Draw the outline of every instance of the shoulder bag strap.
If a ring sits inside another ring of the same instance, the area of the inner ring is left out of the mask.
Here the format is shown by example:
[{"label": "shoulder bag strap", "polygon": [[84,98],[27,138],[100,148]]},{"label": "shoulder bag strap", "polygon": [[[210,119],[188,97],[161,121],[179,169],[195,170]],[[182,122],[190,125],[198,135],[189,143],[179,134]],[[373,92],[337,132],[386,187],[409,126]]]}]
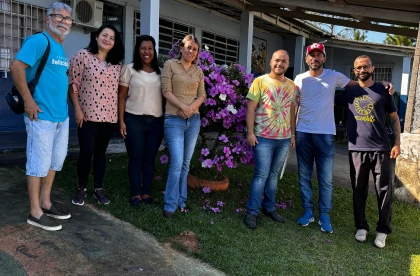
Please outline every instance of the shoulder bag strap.
[{"label": "shoulder bag strap", "polygon": [[50,42],[48,38],[45,34],[41,33],[46,37],[48,43],[47,46],[47,47],[44,53],[41,61],[36,73],[35,77],[31,82],[34,88],[35,88],[38,82],[45,65],[49,56],[50,50]]}]

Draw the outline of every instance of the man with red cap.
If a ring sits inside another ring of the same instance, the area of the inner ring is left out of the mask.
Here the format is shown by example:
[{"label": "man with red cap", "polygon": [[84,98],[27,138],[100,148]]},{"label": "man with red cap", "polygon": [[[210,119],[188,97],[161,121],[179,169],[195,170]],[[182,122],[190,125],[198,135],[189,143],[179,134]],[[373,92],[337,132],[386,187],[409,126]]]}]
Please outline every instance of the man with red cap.
[{"label": "man with red cap", "polygon": [[[334,100],[336,87],[343,88],[356,85],[356,81],[351,80],[343,74],[332,70],[323,68],[326,58],[325,46],[320,43],[315,43],[307,47],[305,60],[310,70],[296,76],[294,83],[299,89],[298,94],[300,101],[297,119],[296,134],[296,149],[298,165],[299,183],[304,213],[297,223],[305,227],[314,221],[314,204],[312,200],[312,185],[311,181],[314,161],[315,161],[319,186],[319,197],[318,201],[319,217],[319,224],[323,232],[332,233],[333,229],[330,220],[329,214],[332,208],[332,194],[333,190],[332,179],[335,152],[334,137],[336,133],[334,115]],[[393,93],[393,88],[391,84],[383,82],[384,87],[390,86],[391,93]]]}]

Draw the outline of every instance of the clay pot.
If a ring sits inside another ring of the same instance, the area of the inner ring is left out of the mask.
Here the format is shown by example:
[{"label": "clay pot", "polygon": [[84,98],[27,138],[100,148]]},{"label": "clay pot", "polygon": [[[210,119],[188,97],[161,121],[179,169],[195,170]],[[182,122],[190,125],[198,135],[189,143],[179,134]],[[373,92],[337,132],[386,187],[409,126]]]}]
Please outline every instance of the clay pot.
[{"label": "clay pot", "polygon": [[197,189],[205,187],[209,187],[212,191],[218,191],[225,190],[228,188],[229,184],[229,179],[225,176],[222,177],[225,179],[218,181],[202,179],[191,174],[188,174],[187,179],[187,184],[188,188],[193,189]]}]

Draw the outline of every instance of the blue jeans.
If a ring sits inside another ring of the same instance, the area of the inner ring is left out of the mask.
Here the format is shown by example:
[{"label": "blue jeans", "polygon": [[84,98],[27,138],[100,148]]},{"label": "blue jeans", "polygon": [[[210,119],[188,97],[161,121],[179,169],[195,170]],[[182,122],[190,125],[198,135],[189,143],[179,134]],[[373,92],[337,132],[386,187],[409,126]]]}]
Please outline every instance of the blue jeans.
[{"label": "blue jeans", "polygon": [[[278,176],[287,157],[287,155],[290,149],[290,139],[269,139],[261,137],[257,137],[258,143],[253,149],[255,162],[254,173],[251,185],[250,197],[247,204],[247,213],[255,215],[258,215],[260,206],[269,213],[275,210],[275,196],[277,188]],[[262,200],[263,193],[265,198]]]},{"label": "blue jeans", "polygon": [[330,213],[332,206],[332,193],[333,191],[332,178],[334,163],[335,146],[334,139],[334,135],[330,134],[317,134],[301,132],[296,131],[296,149],[298,165],[299,180],[299,184],[302,200],[302,205],[305,210],[311,210],[313,213],[314,205],[312,198],[312,181],[313,165],[315,161],[319,187],[319,192],[318,207],[320,213]]},{"label": "blue jeans", "polygon": [[129,180],[133,196],[144,194],[150,195],[150,190],[153,182],[153,178],[155,170],[155,161],[157,153],[163,137],[163,126],[164,118],[145,115],[137,115],[125,112],[124,117],[127,133],[126,138],[124,141],[126,146],[128,158],[128,172]]},{"label": "blue jeans", "polygon": [[180,116],[165,114],[164,131],[164,136],[166,140],[170,155],[170,163],[164,199],[164,211],[174,212],[178,208],[184,208],[187,197],[187,175],[189,171],[189,164],[194,151],[200,128],[201,121],[199,114],[195,114],[187,119],[182,119]]}]

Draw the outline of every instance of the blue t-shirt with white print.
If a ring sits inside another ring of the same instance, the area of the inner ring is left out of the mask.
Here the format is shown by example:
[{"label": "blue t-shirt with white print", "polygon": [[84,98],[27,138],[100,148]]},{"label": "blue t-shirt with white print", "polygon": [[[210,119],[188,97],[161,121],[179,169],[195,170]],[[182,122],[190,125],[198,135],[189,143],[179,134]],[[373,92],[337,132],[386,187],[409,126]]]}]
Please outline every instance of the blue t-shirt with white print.
[{"label": "blue t-shirt with white print", "polygon": [[42,120],[46,120],[54,122],[64,122],[68,117],[68,109],[67,100],[68,82],[67,73],[68,65],[68,61],[65,55],[62,45],[52,38],[47,32],[44,32],[27,37],[24,41],[22,47],[16,56],[16,59],[28,65],[26,72],[26,78],[28,83],[34,78],[48,44],[45,34],[48,38],[50,42],[50,53],[35,90],[34,99],[37,104],[42,111],[38,113],[38,118]]}]

